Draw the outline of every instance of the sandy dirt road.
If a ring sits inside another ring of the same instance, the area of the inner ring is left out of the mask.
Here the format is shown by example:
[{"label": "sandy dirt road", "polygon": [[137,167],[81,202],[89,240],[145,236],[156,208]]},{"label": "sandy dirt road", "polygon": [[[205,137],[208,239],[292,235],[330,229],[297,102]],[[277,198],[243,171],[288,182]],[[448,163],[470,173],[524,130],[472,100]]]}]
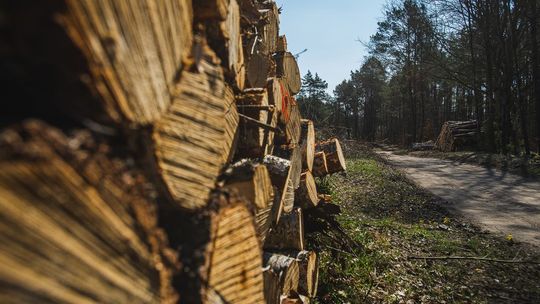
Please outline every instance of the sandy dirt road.
[{"label": "sandy dirt road", "polygon": [[490,169],[478,166],[433,158],[420,158],[411,156],[394,154],[390,151],[377,150],[376,152],[387,159],[394,165],[402,170],[415,182],[420,186],[447,201],[450,211],[467,218],[474,223],[487,230],[505,235],[511,234],[516,241],[523,241],[540,247],[540,181],[528,180],[524,178],[494,169]]}]

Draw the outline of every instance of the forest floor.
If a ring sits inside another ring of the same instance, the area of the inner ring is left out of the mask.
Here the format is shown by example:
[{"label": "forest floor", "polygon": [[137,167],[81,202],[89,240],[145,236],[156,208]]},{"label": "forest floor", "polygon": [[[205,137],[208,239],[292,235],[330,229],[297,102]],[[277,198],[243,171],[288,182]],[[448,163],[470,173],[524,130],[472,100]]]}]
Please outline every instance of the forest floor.
[{"label": "forest floor", "polygon": [[[345,141],[344,146],[349,171],[345,174],[338,174],[319,181],[320,192],[330,192],[334,200],[341,208],[342,212],[337,219],[343,230],[356,245],[352,248],[337,248],[330,234],[314,234],[308,235],[321,253],[321,267],[319,293],[315,303],[528,303],[540,303],[540,253],[538,248],[526,243],[517,242],[512,236],[493,234],[481,229],[474,223],[451,212],[446,202],[421,188],[366,145]],[[467,259],[458,260],[445,257],[474,257],[482,260]]]}]

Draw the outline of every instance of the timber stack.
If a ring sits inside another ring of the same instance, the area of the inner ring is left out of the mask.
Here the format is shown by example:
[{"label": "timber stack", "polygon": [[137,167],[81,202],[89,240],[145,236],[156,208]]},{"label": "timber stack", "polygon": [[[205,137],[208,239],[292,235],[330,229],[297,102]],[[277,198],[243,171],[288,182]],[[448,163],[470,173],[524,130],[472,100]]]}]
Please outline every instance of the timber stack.
[{"label": "timber stack", "polygon": [[435,144],[436,149],[443,152],[453,152],[467,148],[475,147],[478,133],[478,124],[476,120],[472,120],[470,121],[448,121],[443,124],[440,134]]},{"label": "timber stack", "polygon": [[7,104],[0,121],[0,303],[25,303],[307,303],[317,295],[318,257],[304,240],[304,213],[325,201],[317,191],[315,178],[347,170],[338,139],[316,143],[313,122],[302,119],[295,97],[302,85],[296,60],[287,49],[286,37],[279,35],[279,9],[274,1],[237,0],[95,1],[48,0],[40,1],[20,0],[0,3],[0,32],[3,99]]}]

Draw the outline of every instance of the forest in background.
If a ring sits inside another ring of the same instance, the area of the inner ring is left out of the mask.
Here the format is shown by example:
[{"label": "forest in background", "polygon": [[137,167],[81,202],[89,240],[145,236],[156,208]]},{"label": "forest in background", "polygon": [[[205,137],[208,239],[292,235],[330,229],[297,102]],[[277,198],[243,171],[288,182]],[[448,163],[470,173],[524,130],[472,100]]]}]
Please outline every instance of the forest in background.
[{"label": "forest in background", "polygon": [[372,141],[385,139],[402,145],[436,139],[443,122],[454,120],[478,120],[479,148],[486,151],[527,155],[540,149],[540,70],[538,48],[538,8],[540,4],[538,0],[392,0],[384,7],[384,16],[378,24],[378,30],[365,45],[370,51],[360,68],[351,72],[350,77],[334,88],[334,96],[327,94],[328,84],[318,75],[308,71],[303,80],[303,86],[298,98],[303,117],[314,120],[319,127],[332,130],[336,135]]}]

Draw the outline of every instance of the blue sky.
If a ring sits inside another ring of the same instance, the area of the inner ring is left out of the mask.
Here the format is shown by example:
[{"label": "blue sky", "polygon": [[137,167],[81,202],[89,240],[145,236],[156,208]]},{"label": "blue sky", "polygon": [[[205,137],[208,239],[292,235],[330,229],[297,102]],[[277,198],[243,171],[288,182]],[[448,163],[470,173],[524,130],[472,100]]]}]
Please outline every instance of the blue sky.
[{"label": "blue sky", "polygon": [[356,40],[368,42],[370,36],[376,32],[378,22],[382,17],[382,9],[387,0],[275,0],[283,9],[280,19],[280,34],[287,35],[288,50],[295,54],[307,48],[309,50],[300,56],[298,62],[302,76],[309,70],[320,75],[329,85],[329,92],[333,91],[334,87],[349,76],[351,70],[358,69],[367,53],[364,46]]}]

